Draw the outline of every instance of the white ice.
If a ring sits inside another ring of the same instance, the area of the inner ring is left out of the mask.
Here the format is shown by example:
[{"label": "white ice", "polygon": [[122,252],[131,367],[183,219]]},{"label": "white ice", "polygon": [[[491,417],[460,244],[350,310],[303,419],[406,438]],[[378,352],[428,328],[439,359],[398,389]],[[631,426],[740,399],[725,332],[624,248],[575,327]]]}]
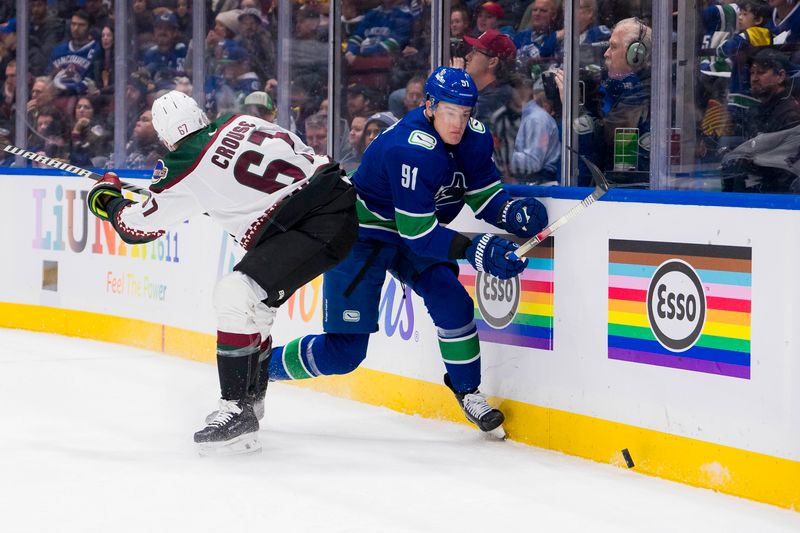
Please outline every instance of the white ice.
[{"label": "white ice", "polygon": [[267,417],[260,434],[263,454],[211,459],[198,457],[191,438],[215,403],[218,387],[215,367],[137,349],[66,337],[0,329],[0,532],[34,532],[311,532],[315,533],[528,532],[726,532],[800,532],[800,513],[641,475],[635,472],[510,442],[489,442],[467,426],[418,418],[280,384],[271,385],[267,398]]}]

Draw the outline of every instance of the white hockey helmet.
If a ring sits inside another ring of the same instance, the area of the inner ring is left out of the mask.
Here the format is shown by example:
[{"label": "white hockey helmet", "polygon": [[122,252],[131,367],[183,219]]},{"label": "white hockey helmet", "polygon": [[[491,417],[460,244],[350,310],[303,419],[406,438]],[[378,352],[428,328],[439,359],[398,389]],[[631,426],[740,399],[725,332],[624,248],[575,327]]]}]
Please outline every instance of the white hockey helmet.
[{"label": "white hockey helmet", "polygon": [[190,134],[208,125],[209,121],[205,113],[193,98],[179,91],[173,90],[154,100],[152,107],[152,123],[159,137],[170,150],[174,150],[176,143]]}]

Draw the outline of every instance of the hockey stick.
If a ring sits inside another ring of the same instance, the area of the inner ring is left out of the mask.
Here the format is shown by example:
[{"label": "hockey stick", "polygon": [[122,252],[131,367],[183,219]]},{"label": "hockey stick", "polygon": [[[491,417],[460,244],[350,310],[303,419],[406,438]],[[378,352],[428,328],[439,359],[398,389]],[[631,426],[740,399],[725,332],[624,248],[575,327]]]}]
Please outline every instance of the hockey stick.
[{"label": "hockey stick", "polygon": [[580,158],[586,165],[593,177],[595,184],[595,188],[593,192],[565,214],[553,222],[529,240],[519,246],[519,248],[508,255],[512,259],[518,259],[523,257],[533,248],[539,244],[551,235],[559,228],[565,224],[579,213],[594,203],[610,189],[604,174],[597,166],[581,154]]},{"label": "hockey stick", "polygon": [[[12,145],[4,145],[3,150],[8,153],[31,160],[31,161],[56,169],[61,170],[97,181],[101,180],[103,176],[97,173],[42,155],[16,147]],[[150,196],[150,192],[146,189],[144,189],[126,182],[122,182],[122,188],[134,193],[146,196]]]}]

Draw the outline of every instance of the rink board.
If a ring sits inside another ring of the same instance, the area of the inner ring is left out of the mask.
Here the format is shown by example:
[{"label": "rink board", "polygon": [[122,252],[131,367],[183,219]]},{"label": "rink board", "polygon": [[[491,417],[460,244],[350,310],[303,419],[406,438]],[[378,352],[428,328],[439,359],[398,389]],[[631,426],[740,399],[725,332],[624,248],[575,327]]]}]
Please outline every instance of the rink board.
[{"label": "rink board", "polygon": [[[475,316],[482,336],[483,390],[504,408],[510,439],[622,466],[621,449],[630,449],[636,471],[800,510],[800,350],[794,340],[800,297],[798,285],[800,214],[792,205],[767,205],[757,209],[725,205],[681,205],[668,198],[661,204],[613,193],[567,225],[532,257],[527,271],[511,284],[476,275],[466,262],[460,265],[460,278],[475,299]],[[107,225],[87,216],[83,200],[91,182],[63,176],[30,175],[2,177],[5,261],[0,262],[0,326],[61,333],[137,346],[212,363],[215,325],[210,299],[215,281],[229,271],[241,254],[231,239],[205,217],[191,218],[154,244],[125,246]],[[409,292],[404,300],[400,285],[389,279],[384,289],[379,333],[373,335],[364,367],[351,375],[304,382],[305,386],[410,413],[461,421],[462,416],[440,379],[443,371],[434,328],[421,301]],[[276,343],[321,330],[321,279],[302,288],[282,309],[274,333]],[[581,191],[556,190],[545,200],[552,220],[575,204]],[[482,231],[488,227],[464,214],[456,223],[466,232]]]}]

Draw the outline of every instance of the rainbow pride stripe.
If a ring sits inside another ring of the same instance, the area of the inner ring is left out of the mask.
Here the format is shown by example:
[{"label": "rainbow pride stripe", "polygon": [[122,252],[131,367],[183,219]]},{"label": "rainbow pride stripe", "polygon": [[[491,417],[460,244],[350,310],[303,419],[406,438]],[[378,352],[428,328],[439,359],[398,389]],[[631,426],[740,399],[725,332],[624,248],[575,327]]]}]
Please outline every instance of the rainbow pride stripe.
[{"label": "rainbow pride stripe", "polygon": [[554,286],[553,279],[554,255],[553,238],[550,237],[534,248],[528,253],[529,265],[520,276],[521,294],[519,305],[511,323],[502,329],[495,329],[484,321],[478,306],[475,292],[476,272],[466,261],[460,261],[459,279],[475,302],[475,318],[481,341],[546,350],[553,350],[553,318]]},{"label": "rainbow pride stripe", "polygon": [[[608,358],[613,359],[721,375],[745,379],[750,379],[751,290],[752,248],[743,247],[619,240],[609,240],[608,320]],[[650,282],[659,265],[671,259],[679,259],[689,264],[699,276],[706,301],[706,314],[705,323],[695,344],[683,352],[671,351],[658,342],[649,322],[647,307],[647,295]]]}]

